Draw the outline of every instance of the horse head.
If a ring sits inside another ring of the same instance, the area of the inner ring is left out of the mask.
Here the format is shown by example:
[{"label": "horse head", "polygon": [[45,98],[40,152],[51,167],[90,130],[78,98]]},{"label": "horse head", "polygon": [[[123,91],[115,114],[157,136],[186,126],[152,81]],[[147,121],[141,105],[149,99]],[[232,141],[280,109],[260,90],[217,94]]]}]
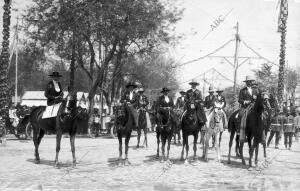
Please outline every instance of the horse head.
[{"label": "horse head", "polygon": [[118,104],[120,105],[116,105],[115,108],[114,112],[116,121],[117,124],[121,124],[125,125],[127,121],[127,118],[128,114],[127,109],[125,104]]}]

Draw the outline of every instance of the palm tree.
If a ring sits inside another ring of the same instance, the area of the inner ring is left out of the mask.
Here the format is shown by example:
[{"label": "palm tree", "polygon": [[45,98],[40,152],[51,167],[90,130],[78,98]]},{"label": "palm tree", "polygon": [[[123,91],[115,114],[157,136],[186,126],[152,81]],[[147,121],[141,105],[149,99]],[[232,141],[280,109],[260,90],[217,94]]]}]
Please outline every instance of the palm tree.
[{"label": "palm tree", "polygon": [[9,55],[10,57],[9,46],[10,28],[11,8],[11,0],[4,0],[4,4],[3,9],[4,9],[3,16],[3,30],[2,49],[0,57],[0,118],[1,116],[0,125],[0,135],[2,131],[3,132],[5,122],[4,122],[6,114],[8,113],[8,79],[7,77],[8,71]]}]

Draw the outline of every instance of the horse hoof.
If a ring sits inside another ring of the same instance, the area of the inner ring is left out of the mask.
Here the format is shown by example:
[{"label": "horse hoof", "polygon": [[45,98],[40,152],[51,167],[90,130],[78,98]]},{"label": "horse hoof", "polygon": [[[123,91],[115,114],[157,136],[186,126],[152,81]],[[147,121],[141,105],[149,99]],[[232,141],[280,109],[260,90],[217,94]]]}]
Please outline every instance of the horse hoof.
[{"label": "horse hoof", "polygon": [[186,159],[184,163],[186,165],[190,164],[188,163],[190,162]]},{"label": "horse hoof", "polygon": [[35,164],[40,164],[40,160],[38,159],[36,159],[35,162]]},{"label": "horse hoof", "polygon": [[231,164],[231,161],[229,160],[228,159],[227,164]]}]

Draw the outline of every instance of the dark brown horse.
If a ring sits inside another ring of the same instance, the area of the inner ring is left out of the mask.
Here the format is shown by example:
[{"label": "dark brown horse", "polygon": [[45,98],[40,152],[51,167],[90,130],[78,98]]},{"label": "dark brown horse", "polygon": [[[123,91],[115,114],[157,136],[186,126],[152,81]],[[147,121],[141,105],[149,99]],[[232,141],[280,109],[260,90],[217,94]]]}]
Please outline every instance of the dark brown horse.
[{"label": "dark brown horse", "polygon": [[46,131],[56,132],[56,155],[54,163],[56,168],[58,165],[58,157],[60,149],[62,134],[65,133],[69,133],[70,137],[70,141],[73,160],[73,166],[76,167],[75,146],[75,138],[77,126],[76,123],[78,112],[77,114],[76,104],[77,100],[75,91],[71,91],[67,96],[62,102],[59,109],[56,117],[42,119],[43,114],[46,108],[45,106],[38,107],[33,110],[30,115],[30,121],[32,126],[33,134],[33,140],[35,148],[35,159],[36,163],[40,163],[40,159],[38,149],[41,141]]},{"label": "dark brown horse", "polygon": [[125,163],[131,164],[130,163],[128,160],[128,155],[129,143],[133,127],[133,118],[127,105],[125,104],[120,104],[115,107],[115,124],[117,132],[117,135],[119,143],[119,161],[123,160],[122,159],[122,138],[125,137]]},{"label": "dark brown horse", "polygon": [[[159,148],[160,141],[161,139],[162,144],[161,151],[162,149],[163,160],[165,159],[169,160],[169,154],[171,141],[174,131],[175,124],[174,123],[174,117],[172,112],[174,112],[169,108],[162,108],[160,109],[161,111],[159,115],[158,115],[156,132],[157,144],[157,158],[159,158]],[[167,141],[167,156],[165,156],[165,147]]]},{"label": "dark brown horse", "polygon": [[233,112],[229,118],[228,123],[228,130],[230,134],[229,146],[228,163],[230,163],[231,153],[231,149],[233,142],[233,140],[236,133],[236,140],[235,138],[236,143],[235,148],[236,157],[240,157],[239,150],[239,132],[237,132],[239,128],[238,129],[240,121],[239,123],[237,113],[238,115],[239,111],[238,109],[237,111]]},{"label": "dark brown horse", "polygon": [[144,133],[144,143],[142,144],[145,144],[147,148],[148,147],[147,140],[147,130],[148,132],[147,126],[146,109],[144,108],[140,108],[138,111],[139,116],[138,118],[138,122],[137,135],[138,133],[137,140],[138,138],[137,148],[139,148],[141,133],[142,129]]},{"label": "dark brown horse", "polygon": [[[188,159],[189,145],[188,140],[188,136],[193,135],[194,139],[193,152],[194,150],[194,159],[196,159],[197,143],[199,133],[202,128],[205,124],[200,124],[197,118],[196,110],[191,108],[191,106],[189,106],[188,105],[187,110],[183,117],[181,125],[182,131],[183,142],[181,156],[181,160],[184,160],[186,164],[189,162]],[[186,155],[185,159],[184,158],[184,148],[186,151]],[[204,156],[204,151],[203,153],[203,158]]]},{"label": "dark brown horse", "polygon": [[[254,104],[252,108],[248,113],[246,120],[246,126],[245,133],[249,148],[249,166],[252,167],[252,160],[254,151],[255,149],[255,163],[257,166],[258,160],[257,156],[258,158],[259,143],[263,143],[264,149],[264,155],[265,159],[266,157],[265,139],[265,133],[264,120],[263,116],[263,112],[270,109],[270,105],[268,101],[268,99],[263,99],[263,94],[259,93],[258,94]],[[244,159],[243,152],[244,141],[243,140],[239,140],[240,144],[239,153],[240,151],[240,156],[244,165],[246,164]],[[229,151],[228,160],[230,163],[230,153]],[[236,120],[238,119],[233,119]]]}]

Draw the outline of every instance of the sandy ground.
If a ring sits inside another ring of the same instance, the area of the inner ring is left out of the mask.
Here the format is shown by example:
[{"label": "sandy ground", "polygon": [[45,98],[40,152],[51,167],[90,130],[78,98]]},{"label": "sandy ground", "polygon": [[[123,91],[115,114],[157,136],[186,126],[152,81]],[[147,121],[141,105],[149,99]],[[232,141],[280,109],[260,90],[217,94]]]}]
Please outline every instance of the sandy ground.
[{"label": "sandy ground", "polygon": [[[154,134],[149,134],[149,148],[135,148],[136,142],[136,137],[132,137],[130,142],[129,157],[131,164],[127,166],[123,165],[119,166],[116,161],[118,154],[118,143],[117,139],[104,138],[76,138],[76,152],[78,164],[76,168],[71,167],[72,158],[70,149],[69,138],[63,138],[60,156],[60,168],[54,168],[53,163],[55,155],[55,136],[48,136],[43,139],[40,148],[41,165],[34,164],[34,147],[32,141],[24,141],[9,139],[6,146],[0,146],[0,191],[13,190],[118,190],[169,191],[176,190],[180,191],[203,190],[300,190],[300,143],[295,141],[291,151],[285,150],[283,144],[280,145],[280,149],[276,150],[272,147],[267,150],[269,162],[264,162],[262,154],[262,146],[260,148],[259,164],[257,170],[250,170],[246,167],[242,165],[240,160],[235,157],[234,149],[231,165],[227,164],[229,135],[226,131],[223,135],[221,147],[222,163],[216,162],[216,154],[214,150],[209,150],[209,162],[204,162],[201,160],[193,161],[187,165],[180,161],[181,146],[172,144],[170,153],[171,163],[155,159],[156,149],[156,140]],[[202,146],[198,144],[198,156],[202,156]],[[248,160],[248,148],[243,149]],[[192,143],[193,137],[188,140]]]}]

